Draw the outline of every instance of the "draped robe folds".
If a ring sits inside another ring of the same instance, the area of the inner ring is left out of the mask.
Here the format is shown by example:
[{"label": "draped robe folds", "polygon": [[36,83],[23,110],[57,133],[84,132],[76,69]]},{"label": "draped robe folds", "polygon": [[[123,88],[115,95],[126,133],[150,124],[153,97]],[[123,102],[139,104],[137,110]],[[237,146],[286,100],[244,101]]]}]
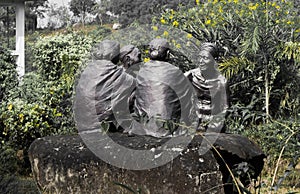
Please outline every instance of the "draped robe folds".
[{"label": "draped robe folds", "polygon": [[138,130],[139,132],[144,131],[144,134],[158,137],[167,136],[171,134],[180,134],[186,131],[175,126],[173,124],[170,130],[165,124],[170,123],[177,124],[183,122],[188,126],[193,123],[193,111],[195,110],[193,107],[193,88],[182,72],[176,67],[167,62],[151,60],[149,62],[145,63],[139,72],[136,81],[135,102],[134,100],[135,114],[140,124],[138,125],[133,125],[132,130],[134,131]]},{"label": "draped robe folds", "polygon": [[[192,125],[196,128],[196,116],[195,107],[193,99],[194,94],[192,85],[180,70],[176,67],[166,62],[158,61],[149,61],[142,66],[136,78],[126,73],[122,67],[118,66],[107,60],[95,60],[90,62],[82,74],[76,90],[76,99],[77,107],[86,112],[90,115],[88,119],[80,119],[83,123],[78,123],[83,129],[94,129],[99,128],[99,123],[108,122],[112,124],[116,128],[122,130],[126,133],[130,133],[138,135],[148,135],[156,137],[168,137],[174,135],[179,135],[188,133],[187,128]],[[178,123],[183,124],[188,127],[184,128],[178,127]],[[172,127],[167,125],[171,123]]]},{"label": "draped robe folds", "polygon": [[[107,60],[94,60],[89,62],[87,66],[82,73],[76,88],[76,97],[75,101],[77,110],[85,111],[89,118],[81,119],[82,123],[78,123],[82,129],[94,129],[99,127],[99,123],[104,121],[113,123],[117,127],[130,118],[128,107],[130,96],[131,96],[135,86],[135,79],[126,73],[123,68],[118,66]],[[117,124],[116,120],[116,116],[119,117]],[[78,115],[79,118],[82,115]]]},{"label": "draped robe folds", "polygon": [[214,78],[210,79],[206,79],[201,73],[200,69],[196,68],[185,73],[185,75],[191,82],[196,92],[197,100],[196,104],[197,110],[197,114],[199,121],[199,130],[205,130],[209,129],[215,132],[219,132],[222,130],[225,113],[228,107],[226,89],[226,79],[220,73]]}]

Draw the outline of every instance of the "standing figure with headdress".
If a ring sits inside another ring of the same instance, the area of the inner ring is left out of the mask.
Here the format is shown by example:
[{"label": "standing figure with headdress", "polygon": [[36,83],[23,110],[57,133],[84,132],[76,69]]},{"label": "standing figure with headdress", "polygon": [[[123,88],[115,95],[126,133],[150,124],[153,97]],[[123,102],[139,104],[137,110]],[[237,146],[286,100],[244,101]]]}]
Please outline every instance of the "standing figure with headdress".
[{"label": "standing figure with headdress", "polygon": [[218,64],[216,60],[218,57],[218,53],[216,45],[212,43],[205,42],[201,44],[200,48],[199,57],[199,63],[198,68],[193,69],[187,72],[185,72],[185,76],[190,80],[195,89],[198,101],[197,102],[197,114],[199,119],[198,130],[202,131],[217,132],[224,132],[225,128],[223,125],[224,121],[225,114],[228,107],[226,90],[226,86],[227,82],[224,76],[222,76],[218,69]]}]

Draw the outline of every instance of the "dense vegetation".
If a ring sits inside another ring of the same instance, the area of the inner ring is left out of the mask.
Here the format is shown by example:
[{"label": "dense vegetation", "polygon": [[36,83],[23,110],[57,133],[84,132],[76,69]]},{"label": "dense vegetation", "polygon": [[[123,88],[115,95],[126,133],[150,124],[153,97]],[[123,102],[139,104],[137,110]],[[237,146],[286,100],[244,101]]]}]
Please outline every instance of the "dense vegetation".
[{"label": "dense vegetation", "polygon": [[300,123],[299,119],[300,97],[300,79],[299,75],[300,61],[300,33],[298,5],[285,1],[275,1],[271,2],[263,1],[218,1],[214,0],[203,3],[198,2],[197,6],[188,10],[184,8],[178,11],[169,10],[156,19],[157,23],[174,26],[188,32],[199,40],[214,42],[218,45],[222,54],[219,60],[222,73],[227,77],[229,84],[230,98],[231,104],[227,121],[227,127],[231,132],[244,134],[257,142],[270,157],[267,164],[275,170],[271,184],[274,187],[278,164],[275,160],[279,162],[282,156],[290,162],[290,166],[295,166],[299,158],[299,143]]},{"label": "dense vegetation", "polygon": [[231,103],[227,120],[227,127],[231,132],[244,134],[257,142],[270,157],[268,165],[275,170],[271,184],[274,187],[278,164],[282,156],[290,162],[290,166],[295,166],[299,158],[300,123],[299,119],[300,103],[300,79],[299,75],[300,63],[300,37],[299,14],[299,5],[290,1],[246,1],[230,0],[226,1],[208,0],[206,4],[197,1],[197,6],[190,9],[183,8],[178,11],[168,10],[156,19],[156,23],[173,26],[182,29],[201,41],[207,41],[214,42],[219,46],[221,55],[219,59],[221,72],[225,75],[228,80]]},{"label": "dense vegetation", "polygon": [[0,136],[1,148],[14,150],[16,154],[20,150],[26,154],[30,144],[34,139],[48,135],[72,133],[76,133],[72,110],[72,106],[73,88],[77,72],[79,72],[80,67],[84,66],[84,62],[89,56],[91,46],[105,35],[110,30],[105,28],[100,27],[87,36],[84,32],[68,32],[55,34],[51,34],[47,36],[41,36],[38,32],[30,36],[35,36],[34,41],[26,43],[33,48],[27,54],[28,61],[33,61],[32,66],[33,71],[25,74],[20,83],[15,69],[16,65],[8,50],[2,49],[0,57],[1,63],[0,84],[1,88],[0,121],[1,132]]},{"label": "dense vegetation", "polygon": [[[229,132],[239,133],[247,136],[259,144],[268,156],[264,175],[271,180],[265,180],[266,187],[272,187],[281,186],[283,179],[286,186],[292,191],[292,187],[300,187],[298,181],[300,176],[296,173],[295,166],[299,163],[300,133],[300,41],[299,6],[289,1],[280,0],[269,2],[265,1],[211,0],[204,2],[196,0],[189,7],[179,6],[177,1],[167,5],[163,1],[159,10],[155,4],[147,1],[136,1],[130,4],[126,1],[118,1],[107,7],[111,10],[120,11],[124,25],[131,24],[135,19],[135,25],[152,20],[152,31],[146,33],[157,33],[162,26],[186,32],[186,39],[194,38],[200,41],[207,41],[214,42],[218,45],[221,55],[219,59],[220,71],[228,78],[230,101],[230,106],[226,123]],[[0,49],[0,129],[1,153],[0,157],[17,161],[24,165],[24,161],[17,157],[17,153],[26,152],[31,142],[36,138],[48,135],[76,133],[72,110],[72,96],[76,77],[85,64],[93,44],[103,38],[110,31],[104,27],[86,26],[78,31],[72,28],[66,28],[58,32],[42,33],[37,32],[27,35],[26,51],[27,73],[22,82],[18,80],[15,69],[16,65],[14,59],[5,47]],[[11,168],[3,165],[0,169],[0,173],[23,173],[19,163],[12,163]],[[163,30],[161,35],[167,38],[173,33]],[[183,49],[185,45],[176,43],[176,47]],[[150,15],[155,11],[156,16]],[[189,69],[184,66],[183,70]]]},{"label": "dense vegetation", "polygon": [[122,25],[127,26],[133,22],[136,22],[144,24],[148,24],[151,22],[153,15],[157,15],[161,12],[166,9],[172,9],[176,10],[180,5],[188,7],[189,6],[195,5],[195,1],[185,0],[174,0],[170,1],[162,0],[137,0],[133,1],[121,0],[111,0],[109,4],[108,10],[117,15],[119,15],[119,21]]}]

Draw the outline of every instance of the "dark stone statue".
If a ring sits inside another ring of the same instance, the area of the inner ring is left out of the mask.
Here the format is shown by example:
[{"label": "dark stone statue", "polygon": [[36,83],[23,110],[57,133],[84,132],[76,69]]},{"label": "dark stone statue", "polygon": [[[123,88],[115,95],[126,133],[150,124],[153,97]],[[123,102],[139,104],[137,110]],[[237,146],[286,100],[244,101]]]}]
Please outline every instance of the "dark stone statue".
[{"label": "dark stone statue", "polygon": [[199,121],[198,130],[203,131],[224,132],[225,128],[223,127],[223,123],[226,111],[228,107],[226,89],[226,84],[227,82],[225,78],[218,70],[218,65],[215,59],[219,56],[215,45],[211,43],[203,43],[200,47],[199,60],[199,64],[198,68],[189,71],[184,74],[191,82],[196,92],[197,96],[197,113]]},{"label": "dark stone statue", "polygon": [[[134,122],[129,132],[142,135],[150,135],[156,137],[163,137],[171,135],[186,133],[184,130],[175,125],[181,122],[182,110],[190,110],[194,109],[190,100],[192,95],[192,89],[180,70],[176,67],[167,62],[169,50],[169,45],[166,39],[154,39],[149,44],[149,49],[150,61],[144,64],[143,68],[140,70],[136,79],[136,83],[134,107],[134,116],[138,122]],[[190,123],[190,117],[183,122],[188,126],[192,123]]]},{"label": "dark stone statue", "polygon": [[[104,122],[108,125],[106,130],[115,131],[121,123],[117,123],[115,119],[116,115],[113,111],[115,107],[127,102],[135,85],[135,79],[126,73],[123,68],[116,64],[119,62],[120,46],[118,42],[110,40],[104,40],[95,46],[92,52],[92,59],[82,73],[81,78],[76,88],[76,96],[78,100],[75,99],[75,107],[81,112],[83,111],[90,116],[87,118],[80,118],[84,115],[79,113],[75,119],[83,122],[77,123],[78,128],[88,130],[98,128],[100,122]],[[94,107],[98,118],[91,116],[95,114],[93,109]]]},{"label": "dark stone statue", "polygon": [[[132,45],[126,45],[121,48],[118,42],[110,40],[105,40],[96,45],[92,53],[92,58],[82,73],[77,85],[74,105],[74,109],[79,135],[67,136],[48,137],[37,139],[30,147],[29,154],[34,176],[39,187],[49,192],[88,193],[127,193],[128,189],[149,193],[237,193],[235,188],[248,186],[251,180],[257,178],[263,167],[265,155],[258,146],[247,138],[240,135],[223,133],[224,129],[223,124],[227,107],[226,80],[217,69],[217,50],[214,44],[208,43],[203,43],[200,48],[199,57],[199,67],[183,74],[180,70],[169,62],[170,46],[166,39],[154,39],[148,44],[150,60],[144,64],[141,61],[141,54],[138,48]],[[240,186],[236,187],[231,172],[238,176]]]},{"label": "dark stone statue", "polygon": [[134,65],[135,65],[140,62],[141,62],[141,54],[140,50],[136,47],[132,45],[124,45],[120,50],[120,54],[119,58],[125,70],[129,69],[130,68]]}]

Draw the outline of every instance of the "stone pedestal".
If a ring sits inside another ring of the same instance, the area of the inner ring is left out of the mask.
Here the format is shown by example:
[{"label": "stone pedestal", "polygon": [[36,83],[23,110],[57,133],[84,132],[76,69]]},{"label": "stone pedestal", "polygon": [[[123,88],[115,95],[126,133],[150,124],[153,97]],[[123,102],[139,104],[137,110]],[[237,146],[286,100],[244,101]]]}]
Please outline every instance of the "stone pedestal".
[{"label": "stone pedestal", "polygon": [[[197,147],[198,143],[193,143],[176,158],[172,161],[162,166],[147,170],[129,170],[123,169],[107,164],[93,154],[85,145],[79,135],[72,136],[54,136],[41,138],[34,141],[30,148],[29,153],[33,172],[40,189],[48,193],[131,193],[133,192],[162,194],[203,193],[215,193],[219,194],[224,193],[222,184],[222,176],[216,159],[210,150],[203,155],[199,155]],[[138,142],[139,138],[116,133],[112,135],[114,139],[126,139],[126,141]]]},{"label": "stone pedestal", "polygon": [[[221,194],[226,192],[226,190],[232,193],[232,188],[224,188],[224,180],[228,180],[228,171],[217,153],[221,153],[230,168],[231,168],[242,162],[249,162],[257,166],[255,167],[258,175],[262,169],[264,155],[257,146],[246,138],[238,135],[228,134],[219,134],[217,139],[214,145],[215,149],[211,149],[200,155],[199,148],[201,149],[202,136],[195,136],[191,143],[185,149],[181,150],[179,155],[174,159],[166,164],[155,168],[144,170],[129,170],[116,167],[105,162],[100,159],[86,147],[80,136],[76,135],[70,136],[54,136],[41,138],[34,141],[29,150],[29,155],[34,176],[37,183],[41,190],[47,193],[99,193],[103,194],[110,193],[140,193],[153,194],[212,193]],[[146,145],[148,149],[158,142],[156,138],[148,137],[129,136],[119,133],[113,133],[109,135],[115,142],[141,148]],[[209,133],[207,137],[212,136]]]}]

